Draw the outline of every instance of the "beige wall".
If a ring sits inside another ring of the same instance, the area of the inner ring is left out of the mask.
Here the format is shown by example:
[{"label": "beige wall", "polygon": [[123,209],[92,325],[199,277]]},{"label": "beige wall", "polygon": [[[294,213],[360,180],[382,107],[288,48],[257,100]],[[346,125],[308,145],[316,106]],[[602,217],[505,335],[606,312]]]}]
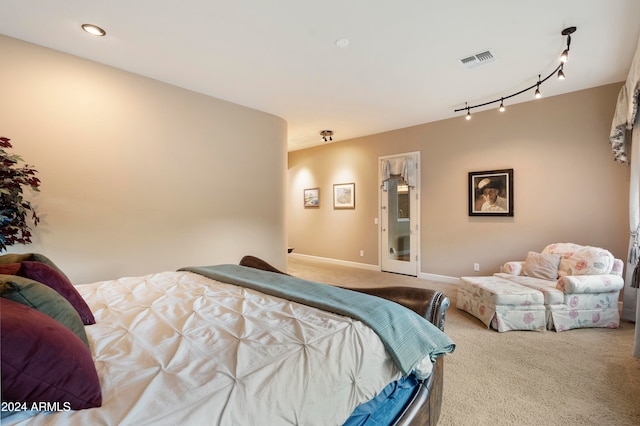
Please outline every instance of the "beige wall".
[{"label": "beige wall", "polygon": [[32,197],[43,222],[35,229],[34,245],[10,247],[10,252],[39,252],[48,255],[65,270],[76,283],[175,269],[182,266],[238,262],[243,254],[255,254],[281,267],[286,267],[285,195],[286,179],[286,122],[280,118],[82,59],[0,35],[0,52],[3,59],[0,69],[0,135],[11,138],[15,152],[37,168],[42,182],[41,193]]},{"label": "beige wall", "polygon": [[[378,216],[377,157],[413,151],[421,152],[421,273],[453,277],[494,273],[505,260],[524,259],[528,251],[540,251],[550,242],[571,242],[605,247],[621,258],[625,257],[628,239],[628,167],[614,162],[608,142],[608,135],[620,83],[510,106],[502,115],[494,110],[476,113],[469,122],[460,117],[289,153],[289,180],[288,211],[289,245],[295,247],[295,253],[374,265],[378,264],[378,227],[373,220]],[[514,217],[468,217],[468,172],[514,168]],[[333,183],[356,182],[356,210],[333,211],[331,195]],[[302,205],[303,188],[321,187],[321,208],[305,210]],[[473,272],[473,263],[480,263],[480,272]],[[365,256],[359,257],[360,250],[364,250]]]}]

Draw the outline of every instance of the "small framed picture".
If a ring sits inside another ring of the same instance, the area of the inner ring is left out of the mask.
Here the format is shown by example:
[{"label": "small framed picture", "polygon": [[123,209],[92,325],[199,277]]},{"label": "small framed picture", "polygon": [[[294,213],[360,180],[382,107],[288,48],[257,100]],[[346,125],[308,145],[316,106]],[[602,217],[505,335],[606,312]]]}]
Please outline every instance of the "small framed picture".
[{"label": "small framed picture", "polygon": [[304,189],[304,207],[319,207],[319,188],[312,188],[310,189]]},{"label": "small framed picture", "polygon": [[343,184],[334,184],[333,187],[334,209],[355,209],[355,183],[347,183]]},{"label": "small framed picture", "polygon": [[513,201],[513,169],[475,172],[469,172],[469,216],[514,216]]}]

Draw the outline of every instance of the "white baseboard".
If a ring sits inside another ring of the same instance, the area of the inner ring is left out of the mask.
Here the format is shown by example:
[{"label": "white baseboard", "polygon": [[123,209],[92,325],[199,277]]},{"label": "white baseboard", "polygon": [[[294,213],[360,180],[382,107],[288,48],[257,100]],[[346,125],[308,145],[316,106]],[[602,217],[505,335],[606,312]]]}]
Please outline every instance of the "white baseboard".
[{"label": "white baseboard", "polygon": [[[352,267],[374,271],[381,271],[380,266],[336,259],[308,255],[295,253],[291,253],[287,256],[316,260],[332,264]],[[434,274],[425,273],[419,272],[417,278],[427,280],[455,284],[459,284],[459,278]]]},{"label": "white baseboard", "polygon": [[418,276],[421,279],[433,281],[446,283],[453,284],[459,284],[460,280],[459,278],[455,277],[440,275],[436,274],[424,273],[420,272]]},{"label": "white baseboard", "polygon": [[337,259],[321,257],[294,253],[290,253],[289,256],[309,259],[316,260],[328,263],[337,265],[355,267],[355,268],[364,269],[375,271],[379,271],[380,269],[378,265],[365,264],[363,263],[347,261]]}]

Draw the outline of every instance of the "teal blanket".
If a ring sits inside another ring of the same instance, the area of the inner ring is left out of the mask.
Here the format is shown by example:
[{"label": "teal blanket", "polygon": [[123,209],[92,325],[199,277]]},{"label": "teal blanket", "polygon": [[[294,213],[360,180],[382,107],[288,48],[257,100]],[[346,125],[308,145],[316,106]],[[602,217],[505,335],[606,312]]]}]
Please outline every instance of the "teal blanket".
[{"label": "teal blanket", "polygon": [[360,320],[371,328],[377,333],[396,364],[405,376],[409,375],[423,358],[428,355],[433,362],[440,355],[454,351],[455,345],[450,338],[430,322],[413,311],[393,302],[373,296],[324,284],[304,280],[290,276],[237,265],[223,265],[181,268],[180,271],[190,271],[220,281],[253,289],[264,293]]}]

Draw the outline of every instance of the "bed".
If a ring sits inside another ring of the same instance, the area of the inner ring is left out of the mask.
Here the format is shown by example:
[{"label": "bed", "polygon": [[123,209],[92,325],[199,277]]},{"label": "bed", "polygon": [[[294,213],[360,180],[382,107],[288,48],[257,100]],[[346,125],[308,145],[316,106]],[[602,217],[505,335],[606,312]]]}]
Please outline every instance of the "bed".
[{"label": "bed", "polygon": [[295,278],[250,255],[243,258],[239,264],[190,267],[147,275],[72,286],[63,271],[42,254],[0,255],[0,298],[2,318],[2,425],[126,425],[202,424],[211,425],[360,425],[364,424],[435,425],[440,413],[443,377],[443,356],[456,347],[443,331],[448,298],[441,293],[425,289],[397,287],[350,290]]}]

